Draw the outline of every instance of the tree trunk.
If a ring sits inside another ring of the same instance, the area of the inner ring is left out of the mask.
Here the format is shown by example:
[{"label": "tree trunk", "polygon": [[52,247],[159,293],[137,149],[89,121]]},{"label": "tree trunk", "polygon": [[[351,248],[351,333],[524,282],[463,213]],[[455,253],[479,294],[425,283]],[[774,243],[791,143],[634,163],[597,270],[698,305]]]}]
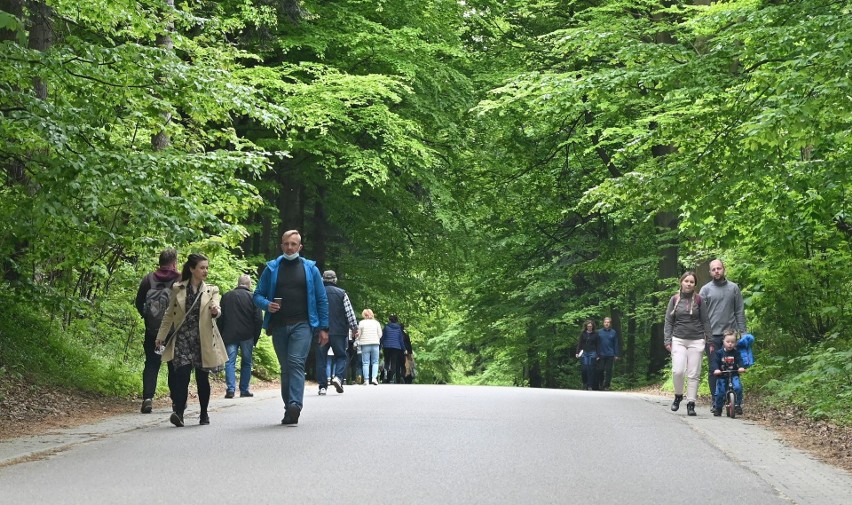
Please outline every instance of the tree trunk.
[{"label": "tree trunk", "polygon": [[304,18],[307,13],[301,4],[301,0],[284,0],[280,2],[280,7],[282,12],[292,24],[297,24]]},{"label": "tree trunk", "polygon": [[[0,0],[0,11],[10,14],[19,20],[23,20],[23,0]],[[0,28],[0,41],[13,41],[17,40],[17,32],[6,28]]]},{"label": "tree trunk", "polygon": [[279,221],[277,237],[280,237],[286,230],[297,229],[303,234],[303,243],[306,238],[307,231],[304,228],[304,211],[305,207],[304,198],[304,190],[302,185],[296,176],[297,170],[294,168],[282,168],[277,171],[277,176],[279,191],[277,198],[277,205]]},{"label": "tree trunk", "polygon": [[[654,218],[659,233],[664,234],[665,240],[661,245],[663,249],[663,254],[658,265],[658,279],[665,279],[678,276],[678,245],[677,240],[671,237],[671,232],[676,230],[678,225],[677,215],[669,212],[661,212]],[[664,339],[664,324],[663,320],[667,297],[656,301],[657,312],[660,316],[658,320],[653,324],[649,344],[649,355],[648,376],[655,376],[665,365],[668,355],[663,345]]]},{"label": "tree trunk", "polygon": [[[43,52],[50,48],[53,43],[52,9],[43,2],[40,1],[30,2],[30,11],[32,25],[30,30],[29,41],[29,47]],[[36,77],[33,81],[34,92],[39,99],[46,100],[48,91],[46,82],[41,77]]]},{"label": "tree trunk", "polygon": [[527,331],[527,359],[529,368],[529,386],[535,388],[541,388],[543,384],[541,370],[541,365],[539,357],[536,335],[536,331],[530,327]]},{"label": "tree trunk", "polygon": [[[635,316],[631,315],[628,319],[627,330],[625,342],[625,349],[623,353],[627,362],[627,369],[628,381],[631,385],[635,384],[636,372],[635,368],[636,360],[636,338],[637,328]],[[628,302],[631,314],[635,314],[635,293],[631,292],[628,297]]]},{"label": "tree trunk", "polygon": [[[164,49],[168,52],[172,52],[174,47],[171,33],[174,32],[174,24],[172,20],[174,9],[174,0],[164,0],[167,8],[164,14],[166,20],[164,32],[156,36],[156,45]],[[163,121],[163,125],[161,129],[152,136],[151,142],[153,151],[161,151],[167,148],[170,144],[170,138],[166,130],[166,128],[171,119],[171,114],[164,110],[161,114]]]},{"label": "tree trunk", "polygon": [[317,186],[317,198],[314,204],[313,227],[311,242],[312,246],[311,251],[312,259],[316,261],[318,267],[322,272],[326,267],[327,243],[328,239],[326,231],[329,226],[326,217],[324,202],[327,192],[326,186]]}]

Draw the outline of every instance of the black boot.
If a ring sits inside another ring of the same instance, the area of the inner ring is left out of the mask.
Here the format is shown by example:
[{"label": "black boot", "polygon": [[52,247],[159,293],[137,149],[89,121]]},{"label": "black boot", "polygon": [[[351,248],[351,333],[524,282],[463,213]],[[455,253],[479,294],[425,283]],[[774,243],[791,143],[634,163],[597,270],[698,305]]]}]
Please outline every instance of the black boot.
[{"label": "black boot", "polygon": [[695,406],[695,402],[688,402],[687,405],[687,412],[688,416],[696,416]]},{"label": "black boot", "polygon": [[177,410],[173,411],[170,417],[170,422],[177,427],[184,427],[184,418],[183,420],[184,410],[182,409]]},{"label": "black boot", "polygon": [[674,400],[671,406],[671,410],[674,411],[678,411],[680,404],[683,399],[683,395],[679,395],[675,394]]}]

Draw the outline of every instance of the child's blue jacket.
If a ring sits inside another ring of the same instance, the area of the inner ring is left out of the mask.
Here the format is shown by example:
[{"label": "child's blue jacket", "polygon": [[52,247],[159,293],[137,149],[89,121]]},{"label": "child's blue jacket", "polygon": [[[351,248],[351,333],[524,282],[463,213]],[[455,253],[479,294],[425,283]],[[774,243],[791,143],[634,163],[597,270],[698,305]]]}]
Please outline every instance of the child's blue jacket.
[{"label": "child's blue jacket", "polygon": [[739,351],[742,359],[743,367],[747,368],[753,365],[755,360],[754,359],[753,351],[754,337],[752,334],[748,333],[743,335],[737,343],[737,348]]}]

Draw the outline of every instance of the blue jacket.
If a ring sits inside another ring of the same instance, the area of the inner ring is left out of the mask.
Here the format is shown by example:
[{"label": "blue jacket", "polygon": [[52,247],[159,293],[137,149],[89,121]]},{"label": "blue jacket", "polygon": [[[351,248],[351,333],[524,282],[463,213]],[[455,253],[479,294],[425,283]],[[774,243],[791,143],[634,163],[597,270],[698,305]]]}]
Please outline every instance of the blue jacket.
[{"label": "blue jacket", "polygon": [[401,325],[397,323],[388,323],[384,328],[380,343],[384,349],[397,349],[404,350],[405,348]]},{"label": "blue jacket", "polygon": [[[322,277],[314,261],[299,257],[304,267],[307,287],[307,301],[310,327],[314,328],[327,329],[329,325],[329,318],[327,294],[323,284]],[[268,329],[271,313],[266,310],[274,297],[277,283],[279,265],[283,259],[283,255],[275,259],[268,261],[254,292],[253,299],[255,305],[265,311],[263,323],[263,328]]]},{"label": "blue jacket", "polygon": [[749,333],[743,335],[737,343],[737,349],[739,350],[744,368],[748,368],[754,364],[754,357],[752,348],[754,341],[754,336]]},{"label": "blue jacket", "polygon": [[599,357],[619,357],[621,353],[620,350],[620,339],[616,331],[611,328],[608,330],[604,328],[598,329],[599,343]]}]

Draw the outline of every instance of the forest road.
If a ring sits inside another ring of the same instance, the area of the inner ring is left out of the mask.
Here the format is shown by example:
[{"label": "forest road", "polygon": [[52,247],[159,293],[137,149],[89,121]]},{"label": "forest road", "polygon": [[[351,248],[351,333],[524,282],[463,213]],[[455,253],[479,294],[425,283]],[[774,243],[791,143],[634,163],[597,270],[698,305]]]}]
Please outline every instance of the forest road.
[{"label": "forest road", "polygon": [[214,399],[211,405],[211,426],[198,426],[198,403],[191,403],[186,415],[187,427],[175,428],[168,421],[168,409],[157,407],[152,415],[127,414],[98,423],[52,434],[0,442],[0,504],[146,504],[250,502],[257,504],[399,503],[411,504],[715,504],[725,503],[825,505],[846,504],[852,492],[852,476],[782,444],[771,432],[746,420],[712,417],[706,405],[700,405],[697,418],[669,411],[669,398],[625,393],[472,386],[381,385],[377,386],[347,386],[343,394],[316,395],[315,385],[305,392],[305,406],[298,426],[281,426],[282,402],[276,391],[260,391],[254,398]]}]

